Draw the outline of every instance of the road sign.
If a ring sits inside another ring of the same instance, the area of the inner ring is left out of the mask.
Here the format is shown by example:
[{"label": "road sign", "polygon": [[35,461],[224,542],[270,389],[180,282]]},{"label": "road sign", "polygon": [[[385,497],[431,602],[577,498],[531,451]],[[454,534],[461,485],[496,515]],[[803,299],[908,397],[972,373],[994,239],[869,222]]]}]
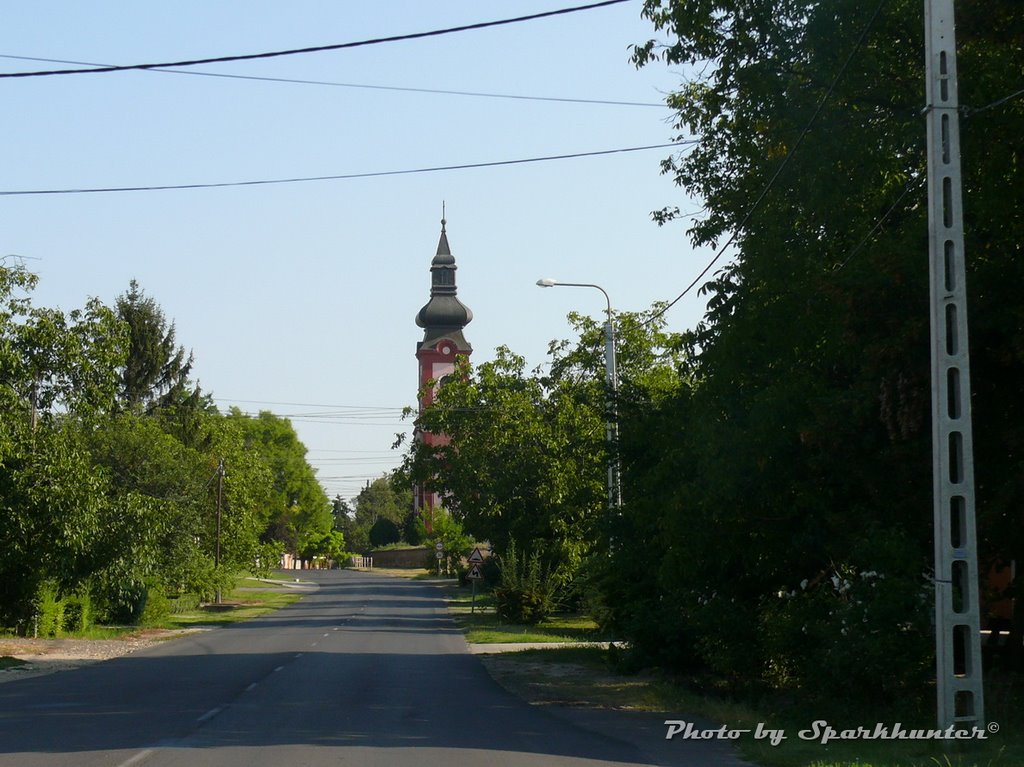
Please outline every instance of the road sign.
[{"label": "road sign", "polygon": [[479,564],[473,564],[469,570],[466,576],[467,580],[480,580],[484,577],[481,570]]},{"label": "road sign", "polygon": [[444,552],[440,550],[437,550],[435,555],[437,560],[441,560],[444,559]]},{"label": "road sign", "polygon": [[436,551],[440,552],[444,550],[444,546],[443,542],[438,541],[435,545],[435,547]]},{"label": "road sign", "polygon": [[484,559],[480,550],[477,546],[468,558],[468,562],[472,564],[479,564],[483,563]]}]

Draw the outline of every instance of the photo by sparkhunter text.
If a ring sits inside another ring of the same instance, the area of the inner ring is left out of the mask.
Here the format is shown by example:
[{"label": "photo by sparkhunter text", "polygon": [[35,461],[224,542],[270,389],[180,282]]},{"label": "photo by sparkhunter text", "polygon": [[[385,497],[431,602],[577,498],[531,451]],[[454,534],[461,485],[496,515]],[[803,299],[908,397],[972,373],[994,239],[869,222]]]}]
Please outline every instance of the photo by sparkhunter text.
[{"label": "photo by sparkhunter text", "polygon": [[[898,722],[891,724],[877,723],[873,725],[839,729],[829,724],[827,720],[815,720],[809,727],[798,731],[796,735],[800,740],[817,742],[823,745],[836,740],[987,740],[990,735],[999,732],[999,723],[991,722],[986,727],[958,728],[953,726],[943,729],[907,728]],[[731,728],[725,725],[715,728],[702,727],[694,723],[683,720],[665,720],[667,740],[738,740],[746,735],[756,740],[767,740],[772,746],[776,746],[789,737],[784,729],[767,727],[764,723],[759,723],[753,728]]]}]

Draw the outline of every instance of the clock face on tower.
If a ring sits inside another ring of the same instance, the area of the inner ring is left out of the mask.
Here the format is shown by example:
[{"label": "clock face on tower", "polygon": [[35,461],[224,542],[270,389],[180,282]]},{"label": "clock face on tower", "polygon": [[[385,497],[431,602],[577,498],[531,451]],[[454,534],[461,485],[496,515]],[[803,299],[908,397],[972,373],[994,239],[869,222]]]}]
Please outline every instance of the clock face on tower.
[{"label": "clock face on tower", "polygon": [[451,353],[451,348],[446,345],[441,348],[441,350],[442,354],[447,355]]}]

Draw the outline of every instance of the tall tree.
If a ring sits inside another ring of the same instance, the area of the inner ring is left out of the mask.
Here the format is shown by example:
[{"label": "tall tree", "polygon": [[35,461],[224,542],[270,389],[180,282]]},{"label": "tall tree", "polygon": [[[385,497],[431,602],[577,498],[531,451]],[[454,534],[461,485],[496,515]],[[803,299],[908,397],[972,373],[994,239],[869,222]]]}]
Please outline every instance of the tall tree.
[{"label": "tall tree", "polygon": [[159,407],[189,403],[197,405],[200,398],[200,388],[188,381],[194,360],[191,352],[186,356],[185,348],[176,344],[174,322],[168,323],[161,308],[153,298],[147,296],[133,278],[127,292],[118,297],[116,304],[118,315],[128,326],[130,339],[129,354],[122,371],[119,397],[125,408],[136,411],[151,411]]},{"label": "tall tree", "polygon": [[[634,444],[635,466],[650,495],[623,524],[662,534],[663,556],[643,584],[652,598],[621,588],[609,598],[637,648],[680,664],[699,663],[732,680],[879,696],[905,694],[927,672],[929,659],[927,597],[931,544],[926,226],[923,207],[924,129],[917,114],[924,80],[921,3],[800,2],[717,0],[702,4],[647,0],[644,13],[669,40],[637,47],[636,62],[645,66],[661,58],[694,74],[668,101],[678,112],[677,129],[701,137],[693,152],[666,160],[664,170],[707,204],[707,214],[689,226],[696,244],[719,244],[734,234],[738,255],[706,284],[709,313],[687,340],[693,351],[686,387],[649,420],[653,451]],[[1021,559],[1022,457],[1014,448],[1021,440],[1015,388],[1024,372],[1021,350],[1022,304],[1021,213],[1007,209],[1007,199],[1022,199],[1019,79],[1024,24],[1012,1],[959,8],[961,97],[978,110],[965,123],[964,155],[979,511],[983,555],[990,561]],[[664,223],[677,213],[671,208],[655,214]]]},{"label": "tall tree", "polygon": [[[588,555],[595,550],[606,508],[606,471],[609,455],[604,426],[610,394],[604,386],[604,338],[601,323],[575,314],[569,317],[580,338],[575,342],[553,342],[550,347],[550,372],[526,372],[524,359],[501,346],[494,360],[472,367],[464,361],[458,374],[449,377],[434,401],[416,420],[419,430],[449,435],[450,443],[435,448],[420,442],[412,445],[411,468],[414,478],[444,494],[446,507],[479,540],[490,540],[501,553],[513,540],[520,552],[539,553],[546,566],[568,581]],[[622,403],[648,401],[658,387],[674,388],[677,344],[648,313],[618,315]]]},{"label": "tall tree", "polygon": [[279,417],[268,411],[262,411],[255,417],[249,417],[236,408],[231,408],[228,418],[244,433],[247,447],[261,457],[271,473],[273,492],[268,510],[268,526],[264,534],[265,541],[277,540],[291,553],[298,554],[310,541],[320,540],[333,529],[334,522],[331,505],[311,466],[306,459],[307,450],[288,419]]}]

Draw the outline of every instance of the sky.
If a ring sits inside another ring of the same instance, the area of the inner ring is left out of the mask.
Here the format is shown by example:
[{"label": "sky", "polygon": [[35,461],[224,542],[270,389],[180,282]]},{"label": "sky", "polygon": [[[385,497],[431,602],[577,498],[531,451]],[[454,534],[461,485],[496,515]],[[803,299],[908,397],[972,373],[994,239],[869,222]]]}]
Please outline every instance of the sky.
[{"label": "sky", "polygon": [[[394,436],[412,430],[400,411],[416,404],[416,314],[427,298],[444,203],[460,298],[475,314],[465,332],[478,363],[505,344],[534,366],[543,364],[550,340],[570,337],[569,311],[602,317],[605,301],[597,290],[535,287],[539,277],[600,284],[619,311],[638,311],[678,296],[714,255],[691,246],[683,222],[657,227],[650,212],[669,205],[696,212],[701,206],[659,171],[671,148],[466,169],[221,188],[41,195],[0,195],[0,256],[17,255],[40,279],[33,303],[70,311],[94,296],[111,305],[134,278],[176,326],[177,340],[195,355],[194,375],[219,406],[290,417],[328,494],[352,498],[366,483],[401,463]],[[670,143],[677,135],[663,97],[683,81],[684,73],[659,64],[638,71],[630,61],[630,46],[658,36],[636,0],[618,5],[475,31],[319,53],[190,67],[188,71],[346,84],[324,85],[141,71],[0,80],[0,192],[198,184],[393,172],[623,149]],[[0,73],[67,67],[21,57],[107,64],[155,63],[336,44],[498,20],[578,5],[570,0],[434,0],[317,1],[181,0],[171,3],[54,1],[7,6],[0,30]],[[703,300],[693,292],[666,313],[670,330],[691,328],[704,314]],[[529,99],[430,93],[392,88],[518,95]],[[548,101],[537,98],[638,102],[643,106]]]}]

